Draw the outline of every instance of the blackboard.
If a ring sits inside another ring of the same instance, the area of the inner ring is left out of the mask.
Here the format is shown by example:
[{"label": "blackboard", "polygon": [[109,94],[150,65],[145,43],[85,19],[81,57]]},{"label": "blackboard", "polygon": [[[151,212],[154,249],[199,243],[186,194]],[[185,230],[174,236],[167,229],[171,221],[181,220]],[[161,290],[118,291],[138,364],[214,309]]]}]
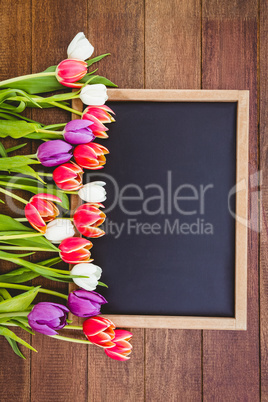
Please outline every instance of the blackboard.
[{"label": "blackboard", "polygon": [[102,171],[87,173],[87,180],[106,180],[107,199],[105,203],[107,218],[103,227],[107,235],[95,240],[92,251],[94,262],[103,268],[102,280],[109,285],[108,289],[100,289],[109,302],[102,310],[104,314],[139,317],[185,317],[227,318],[236,320],[236,221],[230,210],[235,213],[238,204],[236,194],[229,195],[237,180],[238,101],[180,100],[159,101],[150,100],[116,100],[107,104],[116,112],[116,123],[109,126],[109,140],[96,141],[109,148],[110,153],[107,157],[107,163]]}]

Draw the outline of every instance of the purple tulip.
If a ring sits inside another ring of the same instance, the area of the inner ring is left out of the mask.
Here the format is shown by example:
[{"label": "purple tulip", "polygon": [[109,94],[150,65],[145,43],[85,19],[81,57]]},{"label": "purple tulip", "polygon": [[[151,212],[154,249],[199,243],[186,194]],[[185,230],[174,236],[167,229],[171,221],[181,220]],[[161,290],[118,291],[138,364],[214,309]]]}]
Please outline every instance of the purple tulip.
[{"label": "purple tulip", "polygon": [[37,157],[40,162],[44,166],[50,167],[59,165],[69,161],[72,157],[72,146],[66,142],[62,140],[53,140],[45,142],[38,147],[37,153]]},{"label": "purple tulip", "polygon": [[107,303],[106,299],[95,291],[88,291],[81,289],[74,291],[69,294],[68,299],[67,305],[72,313],[77,316],[82,317],[88,317],[95,316],[100,314],[101,305]]},{"label": "purple tulip", "polygon": [[79,119],[71,121],[65,126],[65,129],[63,133],[64,138],[68,143],[73,144],[85,144],[90,142],[95,139],[95,136],[92,131],[89,127],[94,123],[88,120],[77,120]]},{"label": "purple tulip", "polygon": [[63,305],[54,303],[46,302],[40,302],[34,306],[32,310],[28,315],[28,320],[29,324],[34,331],[47,335],[55,335],[57,334],[56,330],[62,329],[66,324],[66,317],[69,309]]}]

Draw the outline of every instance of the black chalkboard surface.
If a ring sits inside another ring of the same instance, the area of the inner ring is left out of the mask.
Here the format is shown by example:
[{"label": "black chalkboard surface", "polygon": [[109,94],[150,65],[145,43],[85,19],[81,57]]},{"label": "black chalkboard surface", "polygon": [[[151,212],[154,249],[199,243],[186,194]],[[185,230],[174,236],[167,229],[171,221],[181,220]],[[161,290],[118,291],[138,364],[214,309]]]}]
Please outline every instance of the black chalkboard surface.
[{"label": "black chalkboard surface", "polygon": [[[96,140],[110,150],[105,167],[102,171],[87,173],[86,180],[106,180],[107,199],[105,203],[107,216],[105,224],[106,236],[95,240],[92,252],[94,260],[103,270],[102,281],[109,285],[109,289],[97,288],[110,301],[101,311],[108,314],[226,317],[235,317],[235,221],[228,209],[228,194],[236,182],[236,144],[237,102],[130,102],[121,101],[107,103],[116,112],[116,123],[109,125],[109,140]],[[235,195],[230,200],[231,209],[235,212]]]}]

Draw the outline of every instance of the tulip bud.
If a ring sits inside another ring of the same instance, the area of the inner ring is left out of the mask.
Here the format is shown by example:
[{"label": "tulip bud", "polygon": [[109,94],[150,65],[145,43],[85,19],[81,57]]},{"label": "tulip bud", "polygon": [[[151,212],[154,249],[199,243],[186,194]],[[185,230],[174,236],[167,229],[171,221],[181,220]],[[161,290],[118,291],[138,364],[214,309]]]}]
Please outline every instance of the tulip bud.
[{"label": "tulip bud", "polygon": [[73,278],[74,283],[78,286],[86,290],[90,291],[95,290],[98,284],[98,280],[100,279],[102,271],[102,269],[98,266],[92,263],[82,263],[75,265],[70,272],[71,275],[77,275],[86,276],[86,278]]},{"label": "tulip bud", "polygon": [[101,84],[90,84],[92,85],[87,85],[83,87],[80,93],[80,98],[83,103],[87,105],[102,105],[108,100],[107,89],[105,85]]},{"label": "tulip bud", "polygon": [[83,331],[88,340],[93,343],[99,346],[106,348],[110,348],[115,346],[115,343],[112,342],[115,336],[115,331],[114,333],[115,326],[112,321],[108,319],[103,317],[95,316],[84,321],[83,326]]},{"label": "tulip bud", "polygon": [[68,308],[60,304],[53,303],[47,302],[40,302],[34,306],[32,310],[28,315],[28,320],[30,327],[35,331],[47,335],[57,335],[56,330],[62,329],[66,324],[66,320],[67,314],[70,310]]},{"label": "tulip bud", "polygon": [[128,331],[122,330],[114,330],[115,336],[112,341],[112,342],[116,345],[110,348],[105,348],[105,351],[106,355],[113,359],[117,360],[122,361],[128,360],[130,358],[129,355],[131,353],[132,345],[128,342],[131,338],[133,334]]},{"label": "tulip bud", "polygon": [[60,256],[65,263],[74,264],[93,261],[94,260],[90,259],[91,254],[89,250],[91,249],[93,245],[90,241],[83,238],[77,237],[71,237],[63,240],[59,246],[60,252]]},{"label": "tulip bud", "polygon": [[25,216],[33,228],[44,234],[47,228],[46,223],[54,219],[59,215],[59,211],[55,204],[50,201],[62,202],[60,198],[50,194],[39,193],[33,196],[25,207]]},{"label": "tulip bud", "polygon": [[93,53],[94,51],[94,47],[93,47],[85,36],[83,32],[79,32],[73,39],[70,43],[67,50],[68,58],[71,59],[87,60]]},{"label": "tulip bud", "polygon": [[93,203],[97,203],[102,202],[106,200],[106,192],[103,186],[107,185],[106,184],[105,182],[99,181],[94,181],[96,182],[88,183],[81,188],[78,193],[79,197],[83,200],[87,202]]},{"label": "tulip bud", "polygon": [[115,121],[115,120],[111,114],[115,114],[111,108],[106,105],[101,105],[103,106],[88,106],[84,111],[82,117],[82,119],[85,119],[90,120],[90,118],[86,116],[92,116],[92,115],[98,119],[101,123],[110,123]]},{"label": "tulip bud", "polygon": [[90,121],[81,120],[77,119],[69,122],[65,127],[63,134],[65,141],[66,141],[71,144],[85,144],[90,142],[95,139],[95,137],[92,131],[90,126],[94,123]]},{"label": "tulip bud", "polygon": [[83,186],[82,181],[83,169],[79,166],[72,162],[71,162],[60,165],[56,168],[53,173],[53,179],[56,184],[59,188],[63,190],[72,191],[77,190]]},{"label": "tulip bud", "polygon": [[107,300],[102,296],[96,292],[79,289],[69,293],[67,305],[71,312],[73,314],[79,317],[88,317],[95,316],[100,314],[101,305],[107,303]]},{"label": "tulip bud", "polygon": [[105,221],[106,216],[99,208],[104,206],[99,203],[91,204],[93,203],[86,203],[77,208],[74,214],[73,220],[76,227],[79,232],[86,237],[97,238],[102,236],[106,233],[98,227]]},{"label": "tulip bud", "polygon": [[46,233],[44,235],[50,242],[55,243],[60,243],[66,238],[74,236],[75,232],[74,227],[72,223],[69,219],[65,219],[60,218],[56,219],[55,219],[48,224],[47,227]]},{"label": "tulip bud", "polygon": [[77,146],[74,151],[74,157],[77,164],[82,167],[86,169],[96,170],[101,169],[102,169],[106,162],[106,159],[104,155],[109,153],[108,149],[101,145],[96,143],[87,143],[89,144],[79,145]]},{"label": "tulip bud", "polygon": [[84,85],[81,83],[77,83],[77,80],[78,81],[84,77],[87,73],[87,64],[85,61],[74,59],[66,59],[59,63],[59,64],[56,69],[56,77],[59,82],[63,85],[67,87],[76,88],[80,88]]},{"label": "tulip bud", "polygon": [[38,148],[37,153],[37,157],[43,166],[51,167],[56,166],[69,161],[72,157],[72,146],[64,141],[62,140],[53,140],[42,143]]}]

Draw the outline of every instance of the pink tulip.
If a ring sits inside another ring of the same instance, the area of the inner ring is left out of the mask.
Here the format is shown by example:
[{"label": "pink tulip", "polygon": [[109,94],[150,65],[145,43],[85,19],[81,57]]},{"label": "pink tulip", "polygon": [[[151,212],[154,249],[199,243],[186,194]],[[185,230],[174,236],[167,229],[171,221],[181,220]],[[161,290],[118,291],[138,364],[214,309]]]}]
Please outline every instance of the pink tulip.
[{"label": "pink tulip", "polygon": [[56,168],[53,173],[53,179],[56,184],[59,188],[63,190],[72,191],[77,190],[83,187],[82,178],[82,176],[84,172],[82,168],[76,164],[72,162],[71,162],[60,165]]},{"label": "pink tulip", "polygon": [[90,250],[93,245],[90,241],[83,238],[77,237],[71,237],[63,240],[59,246],[60,252],[60,256],[64,262],[71,264],[75,264],[85,262],[90,262],[94,260],[90,259],[91,255]]},{"label": "pink tulip", "polygon": [[102,106],[88,106],[84,111],[81,119],[85,119],[90,120],[90,117],[93,116],[97,118],[101,123],[107,123],[114,122],[115,120],[111,115],[111,114],[115,114],[112,109],[105,105],[100,105]]},{"label": "pink tulip", "polygon": [[74,215],[73,220],[76,227],[79,232],[86,237],[97,238],[102,236],[106,233],[98,227],[105,221],[106,215],[98,208],[103,207],[103,205],[99,203],[91,204],[93,203],[86,203],[78,207]]},{"label": "pink tulip", "polygon": [[108,319],[103,317],[95,316],[84,321],[83,326],[83,331],[88,340],[93,343],[104,348],[110,348],[116,346],[112,341],[115,336],[115,331],[114,333],[115,325]]},{"label": "pink tulip", "polygon": [[104,155],[109,153],[108,149],[101,145],[96,143],[89,143],[87,144],[79,145],[75,148],[74,153],[74,158],[77,164],[82,167],[86,169],[97,170],[103,168],[103,164],[104,166],[106,162],[106,159]]},{"label": "pink tulip", "polygon": [[44,234],[47,228],[46,223],[47,223],[55,219],[59,214],[59,210],[52,201],[61,202],[61,199],[53,195],[40,193],[40,194],[35,195],[31,198],[29,202],[25,207],[25,215],[27,219],[31,225],[33,227],[40,232]]},{"label": "pink tulip", "polygon": [[132,346],[128,341],[132,338],[132,334],[128,331],[119,329],[114,331],[115,335],[115,336],[112,341],[116,345],[113,347],[105,349],[105,351],[106,355],[113,359],[121,361],[124,361],[130,359],[129,355],[131,352]]},{"label": "pink tulip", "polygon": [[69,87],[76,88],[80,88],[84,85],[81,83],[76,83],[85,76],[87,72],[87,64],[85,61],[74,59],[66,59],[59,63],[59,64],[56,69],[56,77],[59,82],[63,85]]}]

